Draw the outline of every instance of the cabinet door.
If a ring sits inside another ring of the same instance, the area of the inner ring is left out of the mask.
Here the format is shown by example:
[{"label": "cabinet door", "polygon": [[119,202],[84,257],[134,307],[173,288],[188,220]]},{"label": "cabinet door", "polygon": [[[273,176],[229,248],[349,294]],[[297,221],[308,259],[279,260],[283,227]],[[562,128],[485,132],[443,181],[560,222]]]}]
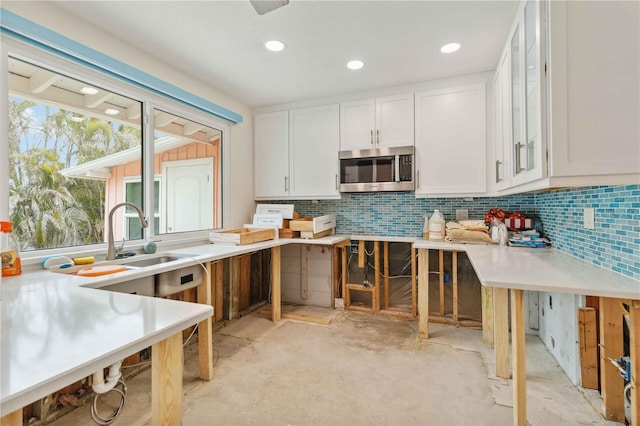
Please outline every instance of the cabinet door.
[{"label": "cabinet door", "polygon": [[510,136],[510,85],[509,74],[510,66],[508,50],[506,50],[499,62],[494,81],[494,167],[489,169],[491,178],[496,190],[507,189],[510,185],[510,155],[511,151],[510,146],[511,141]]},{"label": "cabinet door", "polygon": [[376,127],[374,136],[376,147],[414,146],[414,96],[412,94],[385,97],[376,99]]},{"label": "cabinet door", "polygon": [[254,197],[265,199],[285,197],[289,195],[289,118],[288,111],[283,111],[254,116]]},{"label": "cabinet door", "polygon": [[462,86],[416,93],[415,119],[416,123],[416,157],[417,181],[416,196],[428,196],[436,194],[477,194],[486,192],[486,90],[484,82]]},{"label": "cabinet door", "polygon": [[543,105],[541,97],[544,92],[542,88],[543,65],[541,39],[541,2],[533,1],[527,1],[521,13],[518,23],[510,41],[511,83],[511,124],[513,155],[512,184],[516,185],[539,179],[546,175],[546,152],[546,141],[542,131]]},{"label": "cabinet door", "polygon": [[302,197],[339,197],[338,164],[339,136],[340,132],[339,119],[339,104],[325,106],[290,110],[290,146],[291,158],[290,162],[291,178],[291,184],[290,195],[297,198]]},{"label": "cabinet door", "polygon": [[340,150],[367,149],[374,148],[375,141],[374,137],[376,128],[375,121],[375,99],[364,99],[340,104]]}]

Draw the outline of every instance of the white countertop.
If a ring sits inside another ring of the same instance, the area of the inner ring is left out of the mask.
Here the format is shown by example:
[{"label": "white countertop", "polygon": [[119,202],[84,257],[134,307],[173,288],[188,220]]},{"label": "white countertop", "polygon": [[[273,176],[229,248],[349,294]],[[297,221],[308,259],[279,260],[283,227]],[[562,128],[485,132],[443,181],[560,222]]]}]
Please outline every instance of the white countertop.
[{"label": "white countertop", "polygon": [[[200,263],[217,260],[293,243],[300,244],[333,245],[350,237],[333,235],[317,239],[280,239],[245,245],[214,244],[210,243],[163,251],[187,256],[176,261],[97,277],[84,277],[38,269],[15,277],[3,278],[0,288],[1,295],[0,364],[0,409],[3,414],[10,413],[126,357],[168,337],[211,316],[214,310],[211,306],[165,299],[96,290],[98,288]],[[108,263],[123,263],[129,260],[140,260],[150,256],[138,255],[133,258]]]},{"label": "white countertop", "polygon": [[482,285],[491,287],[574,294],[627,299],[640,299],[640,281],[619,274],[552,248],[535,248],[466,244],[454,244],[424,240],[419,240],[414,243],[415,249],[440,249],[466,252],[469,259]]}]

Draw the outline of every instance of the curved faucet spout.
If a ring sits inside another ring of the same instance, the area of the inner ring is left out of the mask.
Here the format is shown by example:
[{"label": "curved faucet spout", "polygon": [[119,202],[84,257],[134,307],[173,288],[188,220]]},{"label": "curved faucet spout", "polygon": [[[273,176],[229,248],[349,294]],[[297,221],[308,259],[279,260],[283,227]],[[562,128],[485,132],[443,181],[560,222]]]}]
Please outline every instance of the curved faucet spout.
[{"label": "curved faucet spout", "polygon": [[124,202],[116,205],[111,209],[108,218],[108,243],[107,260],[111,260],[115,259],[116,254],[113,231],[113,215],[115,211],[119,208],[123,206],[129,206],[135,209],[139,217],[141,224],[142,228],[146,228],[148,224],[140,207],[132,203],[128,202]]}]

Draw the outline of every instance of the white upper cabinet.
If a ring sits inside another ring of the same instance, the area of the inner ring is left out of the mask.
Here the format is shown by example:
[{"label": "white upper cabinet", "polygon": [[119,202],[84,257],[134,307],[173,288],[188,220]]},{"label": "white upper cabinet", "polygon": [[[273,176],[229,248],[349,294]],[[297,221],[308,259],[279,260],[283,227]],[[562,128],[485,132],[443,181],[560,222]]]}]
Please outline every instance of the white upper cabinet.
[{"label": "white upper cabinet", "polygon": [[[510,115],[502,120],[502,140],[509,139],[510,160],[509,173],[510,182],[496,184],[497,190],[506,189],[512,192],[552,187],[631,184],[640,182],[640,29],[640,2],[538,1],[524,1],[506,42],[505,53],[496,72],[502,80],[502,104],[496,103],[496,112],[508,110]],[[505,80],[509,80],[509,99],[505,97]],[[501,153],[496,147],[495,159],[499,162]],[[507,145],[503,144],[502,156],[507,154]],[[503,65],[505,59],[510,63],[509,69]],[[496,132],[496,146],[500,136]]]},{"label": "white upper cabinet", "polygon": [[254,115],[254,198],[259,200],[339,198],[338,166],[339,132],[339,105],[335,104],[327,106],[297,109]]},{"label": "white upper cabinet", "polygon": [[490,187],[494,190],[501,190],[509,187],[511,180],[511,163],[510,102],[510,60],[509,51],[505,51],[500,60],[495,74],[493,83],[494,95],[494,141],[493,145],[494,153],[494,162],[493,167],[488,167],[489,175],[489,181]]},{"label": "white upper cabinet", "polygon": [[483,82],[466,85],[420,92],[415,94],[416,176],[416,197],[459,195],[484,195],[486,188],[486,86]]},{"label": "white upper cabinet", "polygon": [[589,179],[573,178],[578,182],[590,184],[623,184],[640,182],[640,25],[640,2],[623,2],[553,1],[548,4],[549,10],[549,104],[550,160],[549,176],[554,177],[570,177],[593,176]]},{"label": "white upper cabinet", "polygon": [[289,135],[290,145],[290,165],[291,177],[290,196],[296,198],[334,198],[339,197],[339,168],[338,157],[340,128],[339,123],[339,104],[318,107],[290,110],[290,131]]},{"label": "white upper cabinet", "polygon": [[410,146],[414,145],[414,101],[413,94],[399,95],[341,103],[340,108],[340,150],[366,149],[384,147]]},{"label": "white upper cabinet", "polygon": [[274,199],[289,196],[289,115],[288,111],[273,112],[254,116],[254,199]]}]

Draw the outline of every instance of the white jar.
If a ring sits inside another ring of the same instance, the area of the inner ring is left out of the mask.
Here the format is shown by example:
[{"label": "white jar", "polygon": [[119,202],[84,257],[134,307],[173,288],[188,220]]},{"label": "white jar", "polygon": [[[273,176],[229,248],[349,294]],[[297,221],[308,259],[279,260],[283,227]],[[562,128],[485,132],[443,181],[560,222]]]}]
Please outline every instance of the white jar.
[{"label": "white jar", "polygon": [[435,209],[433,214],[430,219],[428,224],[429,234],[429,240],[436,241],[444,241],[445,237],[445,223],[444,218],[438,209]]}]

